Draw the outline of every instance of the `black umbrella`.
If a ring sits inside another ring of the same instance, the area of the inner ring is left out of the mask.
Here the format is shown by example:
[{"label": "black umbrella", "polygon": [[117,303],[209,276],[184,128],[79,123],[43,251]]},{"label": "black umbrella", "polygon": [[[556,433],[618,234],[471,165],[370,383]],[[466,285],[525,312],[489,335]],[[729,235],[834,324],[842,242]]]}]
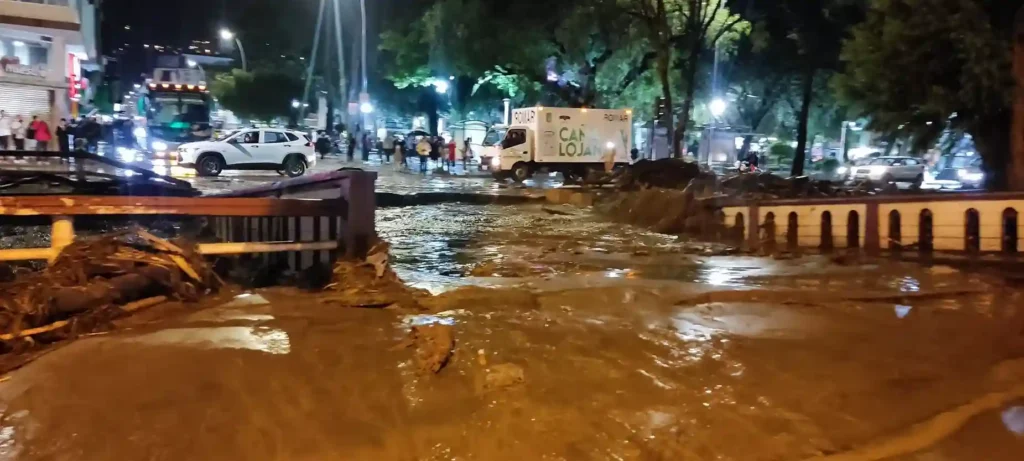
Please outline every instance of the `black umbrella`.
[{"label": "black umbrella", "polygon": [[422,130],[415,130],[410,132],[405,136],[410,137],[425,136],[423,137],[431,136],[431,134]]}]

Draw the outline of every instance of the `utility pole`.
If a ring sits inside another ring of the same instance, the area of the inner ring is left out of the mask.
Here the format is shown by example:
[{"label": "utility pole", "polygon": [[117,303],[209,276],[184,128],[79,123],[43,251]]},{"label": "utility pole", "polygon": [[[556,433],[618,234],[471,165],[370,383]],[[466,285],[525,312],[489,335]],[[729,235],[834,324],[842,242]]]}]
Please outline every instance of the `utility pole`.
[{"label": "utility pole", "polygon": [[[336,45],[338,57],[339,75],[339,89],[342,123],[348,124],[348,88],[346,77],[343,44],[343,33],[340,10],[340,4],[339,0],[332,0],[333,8],[336,37]],[[351,126],[347,128],[351,131]]]},{"label": "utility pole", "polygon": [[303,95],[299,112],[300,116],[299,119],[300,121],[305,119],[307,103],[309,99],[309,94],[313,78],[313,75],[318,54],[322,26],[326,5],[326,0],[320,0],[320,4],[317,22],[315,29],[313,45],[307,71]]}]

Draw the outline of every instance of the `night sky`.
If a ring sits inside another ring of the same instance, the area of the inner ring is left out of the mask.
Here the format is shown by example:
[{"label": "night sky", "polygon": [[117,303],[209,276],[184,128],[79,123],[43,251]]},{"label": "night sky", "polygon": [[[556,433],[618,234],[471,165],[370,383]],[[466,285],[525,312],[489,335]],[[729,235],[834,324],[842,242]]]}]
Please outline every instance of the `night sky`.
[{"label": "night sky", "polygon": [[[117,61],[107,66],[107,74],[111,77],[121,75],[126,80],[137,81],[141,73],[149,71],[157,54],[168,54],[166,49],[162,52],[142,48],[144,44],[178,47],[186,53],[194,40],[209,41],[211,52],[234,55],[235,51],[221,43],[217,35],[219,28],[226,25],[239,34],[250,60],[283,54],[306,55],[312,44],[318,0],[174,0],[163,2],[143,0],[105,0],[103,5],[102,30],[103,54]],[[366,0],[367,7],[370,67],[372,72],[375,59],[376,38],[390,9],[401,6],[406,0]],[[341,0],[342,20],[346,35],[359,33],[359,0]]]}]

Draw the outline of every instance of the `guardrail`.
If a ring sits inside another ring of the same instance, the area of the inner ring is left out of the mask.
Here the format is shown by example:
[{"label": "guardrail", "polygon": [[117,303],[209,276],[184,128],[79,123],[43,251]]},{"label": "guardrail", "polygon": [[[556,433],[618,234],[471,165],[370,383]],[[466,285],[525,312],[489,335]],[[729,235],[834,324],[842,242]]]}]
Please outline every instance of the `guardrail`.
[{"label": "guardrail", "polygon": [[900,251],[913,248],[926,253],[934,251],[963,252],[970,254],[997,253],[1016,255],[1024,248],[1024,228],[1019,215],[1024,209],[1024,193],[966,193],[936,194],[923,195],[885,196],[847,198],[772,200],[745,203],[737,201],[721,202],[721,220],[730,237],[741,240],[752,249],[776,249],[819,248],[825,250],[840,248],[859,248],[871,252],[886,250]]},{"label": "guardrail", "polygon": [[288,265],[299,271],[317,261],[329,263],[338,256],[362,257],[375,236],[374,219],[374,187],[375,173],[359,171],[337,172],[307,184],[320,198],[306,199],[289,198],[287,193],[280,198],[131,197],[117,196],[78,196],[70,195],[0,196],[0,217],[9,223],[18,218],[49,217],[51,222],[51,243],[49,247],[0,249],[0,261],[52,259],[75,239],[75,219],[83,217],[180,217],[201,219],[203,225],[219,242],[198,244],[198,251],[205,255],[221,255],[251,253],[288,253]]}]

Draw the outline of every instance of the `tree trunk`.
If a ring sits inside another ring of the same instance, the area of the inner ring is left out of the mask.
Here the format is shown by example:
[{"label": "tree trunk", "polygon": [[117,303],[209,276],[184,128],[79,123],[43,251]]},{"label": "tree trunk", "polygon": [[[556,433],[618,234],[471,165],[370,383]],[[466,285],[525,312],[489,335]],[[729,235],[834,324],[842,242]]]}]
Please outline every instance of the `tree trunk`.
[{"label": "tree trunk", "polygon": [[669,76],[669,65],[670,55],[668,50],[659,50],[657,58],[657,71],[662,90],[662,96],[665,106],[664,120],[662,122],[666,129],[666,138],[671,144],[671,156],[678,159],[681,155],[678,149],[678,145],[674,143],[674,131],[673,104],[671,86]]},{"label": "tree trunk", "polygon": [[686,85],[686,92],[681,115],[674,142],[676,148],[685,142],[685,137],[688,126],[693,105],[693,101],[696,88],[696,75],[698,64],[700,57],[700,43],[691,50],[690,59],[684,67],[684,72],[683,79]]},{"label": "tree trunk", "polygon": [[976,148],[983,160],[982,168],[985,175],[985,187],[990,190],[1006,190],[1010,189],[1021,190],[1022,183],[1012,184],[1016,158],[1011,158],[1010,145],[1011,139],[1007,134],[1011,129],[1011,121],[1008,113],[1001,117],[995,116],[978,121],[975,128],[970,131]]},{"label": "tree trunk", "polygon": [[1013,105],[1013,121],[1010,131],[1010,146],[1011,152],[1008,169],[1007,187],[1011,190],[1024,190],[1024,6],[1017,11],[1015,30],[1013,58],[1013,70],[1015,82]]},{"label": "tree trunk", "polygon": [[802,176],[804,173],[808,136],[808,124],[813,93],[813,89],[815,70],[810,68],[802,81],[802,99],[798,122],[797,145],[791,170],[791,176]]}]

